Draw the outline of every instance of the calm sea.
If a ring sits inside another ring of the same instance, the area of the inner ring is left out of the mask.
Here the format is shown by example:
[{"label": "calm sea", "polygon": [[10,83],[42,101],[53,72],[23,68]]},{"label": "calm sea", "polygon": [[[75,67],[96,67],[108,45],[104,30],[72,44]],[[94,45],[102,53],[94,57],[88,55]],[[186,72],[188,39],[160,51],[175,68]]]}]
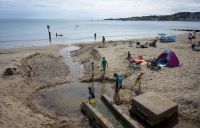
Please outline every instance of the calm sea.
[{"label": "calm sea", "polygon": [[[106,40],[130,39],[134,38],[149,37],[155,36],[159,33],[178,33],[170,29],[183,28],[191,28],[200,29],[200,22],[180,22],[166,21],[162,22],[158,21],[85,21],[63,20],[0,20],[0,48],[21,47],[33,46],[40,45],[48,45],[49,43],[48,38],[48,34],[47,25],[50,25],[50,31],[52,34],[52,44],[71,44],[79,42],[90,42],[94,41],[93,35],[97,32],[97,40],[100,41],[103,35],[106,37]],[[64,35],[61,37],[56,37],[56,33]]]}]

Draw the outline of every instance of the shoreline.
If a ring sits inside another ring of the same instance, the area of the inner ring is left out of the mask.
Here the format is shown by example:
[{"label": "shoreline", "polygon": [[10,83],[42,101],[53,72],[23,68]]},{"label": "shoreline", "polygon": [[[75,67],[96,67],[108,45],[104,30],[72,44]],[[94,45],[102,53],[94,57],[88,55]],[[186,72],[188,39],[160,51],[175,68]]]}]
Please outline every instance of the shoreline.
[{"label": "shoreline", "polygon": [[[4,47],[0,48],[0,50],[3,49],[14,49],[23,48],[38,47],[43,47],[57,45],[72,45],[87,44],[92,44],[101,43],[101,36],[98,37],[100,38],[96,41],[93,40],[93,37],[91,37],[90,36],[91,40],[86,40],[82,41],[80,41],[84,39],[82,39],[80,40],[71,44],[71,43],[69,44],[70,41],[67,41],[67,43],[63,43],[55,42],[52,41],[51,43],[53,44],[49,45],[48,38],[46,44],[30,45],[17,46],[13,47]],[[123,36],[121,39],[116,38],[114,39],[109,39],[105,41],[107,42],[117,42],[119,41],[124,42],[128,40],[134,41],[141,40],[149,39],[153,39],[159,35],[154,34],[156,35],[143,36],[135,35],[132,36],[134,37],[127,38]],[[173,31],[174,34],[181,35],[185,33],[186,33],[188,32],[177,31]],[[113,37],[111,36],[104,36],[107,37]],[[171,33],[170,31],[169,33]]]},{"label": "shoreline", "polygon": [[[45,114],[45,112],[38,111],[32,103],[32,99],[35,94],[42,89],[46,89],[54,87],[60,85],[58,84],[61,80],[61,84],[65,82],[69,82],[67,79],[67,74],[61,72],[61,74],[65,75],[66,78],[61,77],[61,78],[53,80],[53,85],[48,82],[46,84],[44,80],[40,81],[42,83],[31,83],[32,80],[24,82],[24,78],[19,75],[21,73],[10,76],[4,80],[3,78],[0,78],[0,82],[2,80],[4,85],[5,83],[7,87],[1,87],[1,92],[5,90],[5,89],[9,90],[12,86],[11,86],[16,79],[21,79],[20,84],[23,83],[23,86],[17,85],[17,87],[22,88],[27,85],[37,85],[37,88],[33,91],[29,91],[30,88],[25,87],[30,94],[18,94],[20,89],[18,90],[13,90],[17,95],[20,99],[23,95],[28,97],[24,99],[28,101],[24,101],[23,97],[21,106],[29,107],[22,109],[26,110],[30,109],[30,113],[28,115],[35,119],[39,125],[35,127],[50,127],[69,126],[68,122],[71,119],[63,117],[60,118],[55,115],[51,116]],[[120,40],[116,41],[109,41],[107,44],[107,48],[97,48],[102,43],[96,42],[98,43],[87,43],[89,44],[82,43],[72,44],[81,47],[79,50],[72,52],[72,57],[78,57],[84,65],[86,72],[86,77],[89,73],[88,67],[91,61],[95,61],[95,65],[99,65],[99,61],[100,61],[102,56],[105,56],[109,58],[109,60],[118,60],[115,62],[120,64],[127,63],[123,60],[126,55],[127,47],[129,44],[129,40]],[[40,46],[25,48],[18,48],[0,49],[0,56],[9,56],[4,58],[4,60],[9,60],[9,62],[20,62],[22,58],[32,55],[35,53],[40,53],[38,62],[40,62],[42,57],[46,58],[50,57],[50,59],[56,57],[60,60],[61,66],[65,65],[62,56],[61,58],[58,51],[62,48],[66,47],[66,45],[55,45],[51,46]],[[125,81],[125,87],[122,92],[122,99],[124,100],[124,104],[128,106],[129,100],[127,93],[129,96],[130,82],[128,81],[133,81],[136,73],[132,73]],[[180,40],[177,42],[170,44],[158,44],[163,46],[162,47],[158,46],[160,50],[156,49],[155,50],[156,53],[151,54],[154,55],[161,51],[168,45],[173,46],[172,48],[178,50],[183,48],[183,46],[179,46]],[[0,104],[2,101],[6,103],[7,97],[12,99],[14,95],[8,96],[6,93],[0,96]],[[144,90],[146,91],[150,90],[154,90],[158,91],[157,87],[150,86],[150,89],[146,81],[144,84]],[[112,79],[114,71],[111,67],[107,73],[108,78]],[[115,53],[119,60],[115,58],[110,57],[107,50],[111,50],[108,52]],[[29,122],[30,124],[28,127],[35,123],[31,118],[27,119],[24,118],[25,122]],[[2,73],[5,68],[5,63],[1,63],[0,68]],[[116,67],[115,63],[110,63],[110,65],[115,67],[119,72],[121,67]],[[149,38],[148,38],[138,40],[143,43],[147,40],[152,40]],[[191,122],[191,119],[184,119],[184,117],[181,117],[181,119]],[[141,54],[144,50],[139,50],[137,54]],[[165,67],[163,72],[166,72],[168,70],[174,70],[172,69],[166,69]],[[127,113],[127,108],[122,105],[125,110]],[[152,78],[148,75],[150,79],[144,79],[148,81],[151,79]],[[138,41],[137,39],[133,39],[130,41]],[[38,84],[42,84],[43,85],[38,88]],[[158,73],[153,73],[154,76],[158,75]],[[117,48],[119,52],[114,52]],[[27,54],[25,55],[19,53],[21,52]],[[18,122],[17,117],[14,122]],[[186,42],[184,42],[184,47],[186,46]],[[98,70],[100,69],[100,66],[97,66]],[[178,35],[184,37],[186,35]],[[96,50],[97,54],[92,50]],[[51,65],[55,67],[55,63]],[[76,125],[76,121],[72,125]],[[51,51],[47,48],[52,48]],[[175,99],[176,101],[180,102],[179,100]],[[23,128],[23,121],[21,127]],[[174,72],[170,71],[169,74]],[[182,50],[181,53],[185,53]],[[97,72],[101,74],[101,71]],[[170,96],[170,100],[171,98],[174,96]],[[5,122],[1,123],[5,125]],[[119,73],[124,73],[123,71]],[[40,115],[38,120],[38,115]],[[41,118],[40,116],[45,116]],[[146,68],[144,71],[146,72]],[[149,84],[152,85],[152,83]],[[49,61],[44,61],[47,62]],[[177,70],[179,69],[174,69]],[[22,92],[25,93],[27,92]],[[17,100],[19,99],[14,99]],[[187,118],[187,113],[186,116]],[[10,118],[12,117],[7,117]]]}]

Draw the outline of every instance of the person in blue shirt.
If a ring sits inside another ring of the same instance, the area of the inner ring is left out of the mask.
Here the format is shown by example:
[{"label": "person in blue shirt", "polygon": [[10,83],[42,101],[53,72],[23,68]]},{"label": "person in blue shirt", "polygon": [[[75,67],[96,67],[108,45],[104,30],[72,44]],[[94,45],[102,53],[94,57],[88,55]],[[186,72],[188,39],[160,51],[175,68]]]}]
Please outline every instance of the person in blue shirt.
[{"label": "person in blue shirt", "polygon": [[106,66],[108,69],[108,64],[106,59],[105,58],[104,56],[103,59],[101,63],[101,66],[103,67],[103,71],[105,75]]},{"label": "person in blue shirt", "polygon": [[116,102],[120,101],[120,99],[119,92],[122,87],[122,84],[123,80],[122,76],[120,76],[116,73],[114,74],[115,82],[115,94],[114,92],[113,100]]}]

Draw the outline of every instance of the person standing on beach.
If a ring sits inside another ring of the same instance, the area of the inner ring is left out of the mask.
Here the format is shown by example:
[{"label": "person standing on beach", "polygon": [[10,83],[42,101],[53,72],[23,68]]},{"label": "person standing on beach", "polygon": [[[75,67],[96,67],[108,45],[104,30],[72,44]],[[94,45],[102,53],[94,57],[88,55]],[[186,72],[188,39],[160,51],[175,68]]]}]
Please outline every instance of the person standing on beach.
[{"label": "person standing on beach", "polygon": [[101,63],[101,66],[103,67],[103,71],[105,75],[106,67],[108,68],[108,64],[106,59],[105,58],[104,56],[103,59]]},{"label": "person standing on beach", "polygon": [[95,75],[95,69],[96,69],[93,61],[91,64],[91,77],[92,81]]},{"label": "person standing on beach", "polygon": [[196,39],[196,30],[194,30],[194,33],[193,38]]},{"label": "person standing on beach", "polygon": [[115,102],[119,102],[120,100],[119,92],[122,87],[122,81],[123,81],[122,77],[117,74],[117,73],[114,74],[115,82],[115,86],[116,84],[115,88],[115,92],[113,98],[113,99]]},{"label": "person standing on beach", "polygon": [[[141,94],[142,93],[141,88],[141,81],[143,78],[144,73],[141,73],[136,79],[134,86],[137,86],[138,85],[139,94]],[[133,92],[133,88],[132,86],[132,90]]]},{"label": "person standing on beach", "polygon": [[192,34],[190,32],[188,35],[189,43],[192,44]]},{"label": "person standing on beach", "polygon": [[102,39],[102,43],[104,49],[105,47],[105,37],[103,35]]},{"label": "person standing on beach", "polygon": [[94,39],[96,43],[97,34],[95,33],[94,33]]}]

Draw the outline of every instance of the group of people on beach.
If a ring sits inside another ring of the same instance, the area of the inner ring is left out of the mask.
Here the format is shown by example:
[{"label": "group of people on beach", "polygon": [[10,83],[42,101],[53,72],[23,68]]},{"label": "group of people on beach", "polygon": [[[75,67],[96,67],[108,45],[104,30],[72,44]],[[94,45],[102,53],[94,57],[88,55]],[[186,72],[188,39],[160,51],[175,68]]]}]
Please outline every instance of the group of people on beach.
[{"label": "group of people on beach", "polygon": [[[102,47],[105,48],[105,42],[106,44],[105,40],[105,36],[102,36]],[[97,37],[97,33],[94,33],[94,39],[96,43]]]},{"label": "group of people on beach", "polygon": [[195,30],[194,29],[193,34],[191,33],[188,34],[188,39],[190,44],[191,44],[190,48],[191,46],[192,50],[194,50],[198,47],[200,47],[200,42],[195,42],[195,40],[197,37],[196,38],[197,31]]},{"label": "group of people on beach", "polygon": [[194,40],[195,38],[196,40],[196,33],[197,33],[195,29],[193,32],[193,34],[191,33],[188,34],[188,38],[189,42],[191,45],[192,50],[195,50],[195,47],[198,47],[196,46],[200,47],[200,43],[199,41],[197,45]]},{"label": "group of people on beach", "polygon": [[[121,100],[120,99],[119,93],[122,88],[123,80],[123,76],[119,75],[118,73],[114,73],[114,76],[113,74],[115,81],[115,91],[113,96],[113,100],[117,103]],[[136,78],[135,82],[132,87],[132,91],[134,90],[134,86],[138,86],[138,94],[141,94],[142,93],[141,89],[141,85],[144,74],[145,73],[140,73],[140,75]],[[96,103],[95,99],[95,95],[91,87],[88,88],[89,92],[89,102],[91,105],[95,105]],[[108,63],[106,59],[105,58],[104,56],[101,62],[101,66],[103,70],[103,75],[105,75],[106,71],[106,70],[108,67]],[[96,69],[94,62],[91,62],[91,77],[92,81],[95,75]],[[131,57],[131,55],[129,51],[128,57]]]}]

